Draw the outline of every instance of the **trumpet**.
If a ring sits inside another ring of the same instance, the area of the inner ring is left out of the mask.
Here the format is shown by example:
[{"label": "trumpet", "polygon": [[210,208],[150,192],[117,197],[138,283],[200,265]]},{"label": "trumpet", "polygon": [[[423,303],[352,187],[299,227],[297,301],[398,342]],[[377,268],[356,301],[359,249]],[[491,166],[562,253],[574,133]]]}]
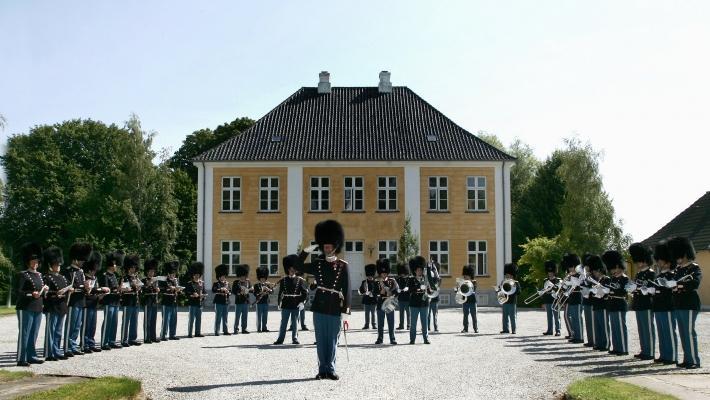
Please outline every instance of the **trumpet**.
[{"label": "trumpet", "polygon": [[602,298],[610,293],[610,289],[619,289],[619,285],[615,283],[611,283],[608,285],[604,285],[597,281],[593,278],[591,276],[587,276],[586,280],[593,285],[590,291],[596,298]]},{"label": "trumpet", "polygon": [[678,283],[680,283],[695,280],[693,274],[689,274],[682,277],[677,280],[670,280],[663,277],[656,278],[655,284],[658,286],[673,289],[677,287]]},{"label": "trumpet", "polygon": [[543,288],[537,291],[524,300],[524,304],[529,304],[535,301],[540,298],[553,289],[558,286],[551,281],[547,280],[544,285]]}]

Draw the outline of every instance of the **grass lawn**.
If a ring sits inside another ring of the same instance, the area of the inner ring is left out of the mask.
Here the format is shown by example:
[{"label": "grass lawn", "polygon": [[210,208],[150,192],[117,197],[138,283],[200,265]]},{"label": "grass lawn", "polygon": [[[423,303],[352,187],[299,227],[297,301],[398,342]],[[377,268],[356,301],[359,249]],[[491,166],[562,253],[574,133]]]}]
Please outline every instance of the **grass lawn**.
[{"label": "grass lawn", "polygon": [[658,393],[638,386],[622,382],[609,378],[587,378],[575,382],[570,385],[567,390],[567,399],[580,400],[624,400],[628,399],[641,400],[672,400],[677,398],[672,396]]},{"label": "grass lawn", "polygon": [[0,383],[8,382],[20,379],[27,377],[33,376],[32,372],[26,371],[14,371],[0,370]]},{"label": "grass lawn", "polygon": [[63,399],[80,400],[84,399],[91,400],[116,400],[133,399],[141,392],[141,382],[128,378],[106,377],[99,378],[90,380],[85,382],[65,385],[55,389],[37,392],[27,396],[18,397],[17,399],[30,400]]},{"label": "grass lawn", "polygon": [[0,316],[11,315],[15,315],[16,313],[15,308],[13,305],[12,307],[0,306]]}]

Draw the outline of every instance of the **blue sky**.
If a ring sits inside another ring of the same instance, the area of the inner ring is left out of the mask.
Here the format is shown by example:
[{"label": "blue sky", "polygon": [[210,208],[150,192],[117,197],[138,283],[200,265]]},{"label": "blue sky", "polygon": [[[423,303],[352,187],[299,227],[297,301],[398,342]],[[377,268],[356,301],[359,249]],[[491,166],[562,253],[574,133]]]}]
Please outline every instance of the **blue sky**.
[{"label": "blue sky", "polygon": [[258,119],[300,86],[315,86],[319,70],[330,70],[333,86],[375,86],[379,70],[391,70],[393,85],[407,85],[470,132],[489,131],[508,143],[517,137],[533,146],[541,158],[560,146],[563,138],[576,135],[605,153],[602,168],[605,186],[626,229],[636,239],[645,239],[710,188],[706,155],[710,142],[710,1],[462,1],[458,2],[376,1],[341,2],[291,1],[222,1],[200,2],[166,1],[4,1],[0,2],[0,113],[8,119],[2,142],[10,134],[27,132],[31,126],[77,118],[89,118],[122,124],[132,112],[139,115],[145,128],[158,132],[154,147],[177,149],[185,136],[196,129],[215,126],[243,115]]}]

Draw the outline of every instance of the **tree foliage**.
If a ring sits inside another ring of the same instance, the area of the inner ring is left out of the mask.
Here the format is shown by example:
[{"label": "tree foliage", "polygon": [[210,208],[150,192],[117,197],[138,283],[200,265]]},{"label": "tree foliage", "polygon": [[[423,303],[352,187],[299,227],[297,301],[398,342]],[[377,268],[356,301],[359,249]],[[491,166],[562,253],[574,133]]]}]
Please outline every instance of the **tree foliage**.
[{"label": "tree foliage", "polygon": [[418,236],[412,232],[411,221],[411,216],[407,213],[402,233],[399,240],[397,259],[398,263],[401,264],[407,263],[409,259],[419,254],[419,240]]}]

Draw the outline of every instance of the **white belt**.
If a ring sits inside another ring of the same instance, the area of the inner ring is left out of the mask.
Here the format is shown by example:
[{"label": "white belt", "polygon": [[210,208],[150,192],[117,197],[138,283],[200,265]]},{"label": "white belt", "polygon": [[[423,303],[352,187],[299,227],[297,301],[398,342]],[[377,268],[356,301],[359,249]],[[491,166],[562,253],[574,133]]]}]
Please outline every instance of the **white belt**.
[{"label": "white belt", "polygon": [[341,291],[336,290],[327,288],[320,286],[319,287],[318,285],[317,290],[321,290],[333,293],[338,294],[341,299],[343,298],[343,295]]}]

